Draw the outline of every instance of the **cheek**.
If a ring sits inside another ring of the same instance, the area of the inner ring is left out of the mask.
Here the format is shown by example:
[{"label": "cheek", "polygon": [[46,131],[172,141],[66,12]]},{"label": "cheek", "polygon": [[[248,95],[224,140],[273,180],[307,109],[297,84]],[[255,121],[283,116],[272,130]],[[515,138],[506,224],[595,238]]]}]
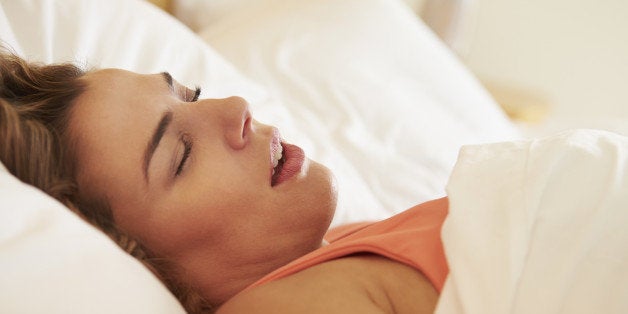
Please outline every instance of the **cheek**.
[{"label": "cheek", "polygon": [[180,194],[176,200],[171,202],[172,206],[162,207],[146,223],[147,227],[145,237],[148,245],[156,254],[165,255],[181,254],[199,247],[208,247],[217,246],[231,238],[237,233],[252,229],[251,224],[256,222],[251,215],[252,210],[251,204],[255,204],[257,198],[252,194],[240,189],[214,188],[206,185],[202,191],[193,191],[189,190]]},{"label": "cheek", "polygon": [[199,248],[217,247],[264,247],[259,241],[265,242],[282,234],[307,238],[322,237],[328,227],[335,210],[336,202],[336,190],[333,178],[328,169],[313,162],[307,178],[285,191],[277,191],[262,188],[245,180],[238,180],[242,176],[233,175],[235,170],[224,170],[232,175],[222,177],[220,169],[206,174],[202,180],[190,181],[176,193],[174,198],[158,201],[150,217],[144,218],[142,224],[142,237],[146,244],[156,255],[169,256],[191,252]]}]

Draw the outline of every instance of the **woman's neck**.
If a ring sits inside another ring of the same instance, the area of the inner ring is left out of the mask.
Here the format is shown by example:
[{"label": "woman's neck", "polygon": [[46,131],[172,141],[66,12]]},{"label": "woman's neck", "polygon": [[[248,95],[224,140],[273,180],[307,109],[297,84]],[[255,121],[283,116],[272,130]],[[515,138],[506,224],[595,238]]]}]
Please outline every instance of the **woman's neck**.
[{"label": "woman's neck", "polygon": [[[318,244],[307,248],[301,248],[290,250],[290,252],[283,254],[278,254],[274,252],[254,258],[242,256],[239,258],[227,258],[227,254],[222,255],[225,258],[217,258],[212,261],[205,259],[206,263],[202,265],[190,266],[185,267],[187,276],[189,281],[210,304],[219,305],[226,301],[275,270],[307,254],[328,244],[326,240],[321,240]],[[197,257],[191,260],[202,260]]]}]

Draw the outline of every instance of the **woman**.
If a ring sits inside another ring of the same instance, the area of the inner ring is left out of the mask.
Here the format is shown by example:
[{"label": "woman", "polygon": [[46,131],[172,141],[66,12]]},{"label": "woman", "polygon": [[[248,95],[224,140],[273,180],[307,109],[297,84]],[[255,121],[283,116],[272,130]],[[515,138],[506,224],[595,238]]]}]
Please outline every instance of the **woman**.
[{"label": "woman", "polygon": [[106,232],[119,244],[157,273],[190,312],[201,312],[222,305],[219,312],[311,312],[344,313],[387,312],[410,313],[432,312],[447,272],[439,231],[447,211],[447,198],[423,204],[381,223],[356,226],[328,233],[329,246],[324,239],[336,206],[336,192],[331,174],[325,167],[306,158],[300,148],[282,141],[278,129],[254,121],[244,98],[199,99],[200,89],[192,90],[179,84],[167,73],[144,75],[113,69],[84,72],[71,64],[41,65],[31,64],[12,54],[2,53],[0,63],[1,83],[2,161],[13,174],[60,200]]}]

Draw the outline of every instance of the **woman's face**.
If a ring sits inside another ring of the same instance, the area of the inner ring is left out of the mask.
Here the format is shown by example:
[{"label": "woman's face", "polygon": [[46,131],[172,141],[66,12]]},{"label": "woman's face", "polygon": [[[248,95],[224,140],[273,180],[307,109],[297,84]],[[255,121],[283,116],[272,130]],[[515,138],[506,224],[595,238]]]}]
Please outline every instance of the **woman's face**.
[{"label": "woman's face", "polygon": [[325,167],[303,157],[299,148],[283,143],[283,168],[273,176],[273,161],[278,157],[279,137],[276,129],[253,120],[244,99],[238,97],[196,100],[194,91],[180,85],[167,74],[142,75],[121,70],[108,69],[90,73],[85,78],[89,88],[78,100],[71,117],[70,129],[77,142],[78,166],[78,183],[81,190],[89,195],[104,197],[112,208],[116,224],[124,231],[136,237],[157,255],[171,259],[187,273],[186,277],[196,288],[213,290],[205,296],[216,302],[220,302],[265,273],[320,246],[335,209],[336,193],[331,175]]}]

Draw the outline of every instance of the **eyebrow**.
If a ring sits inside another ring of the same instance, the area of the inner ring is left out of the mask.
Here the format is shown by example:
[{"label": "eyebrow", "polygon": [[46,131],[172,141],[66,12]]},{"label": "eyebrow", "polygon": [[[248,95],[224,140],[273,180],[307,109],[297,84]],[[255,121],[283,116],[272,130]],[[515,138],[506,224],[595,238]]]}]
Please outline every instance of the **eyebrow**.
[{"label": "eyebrow", "polygon": [[144,157],[143,166],[145,181],[148,182],[148,169],[153,156],[161,140],[166,132],[172,121],[172,117],[173,115],[172,111],[166,111],[162,116],[150,140],[149,140],[145,150]]},{"label": "eyebrow", "polygon": [[[148,182],[148,169],[154,153],[159,145],[170,124],[172,120],[172,115],[173,115],[171,111],[166,111],[162,116],[154,132],[145,149],[143,163],[143,172],[146,182]],[[166,71],[160,73],[163,79],[166,83],[170,91],[174,93],[174,86],[173,79],[170,73]]]}]

